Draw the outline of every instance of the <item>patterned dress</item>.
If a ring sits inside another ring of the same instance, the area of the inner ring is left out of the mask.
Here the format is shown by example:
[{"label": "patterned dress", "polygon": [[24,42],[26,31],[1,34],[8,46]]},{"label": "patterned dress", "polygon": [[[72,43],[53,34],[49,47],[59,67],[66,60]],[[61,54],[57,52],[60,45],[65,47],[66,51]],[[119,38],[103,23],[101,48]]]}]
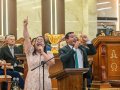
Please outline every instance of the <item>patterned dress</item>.
[{"label": "patterned dress", "polygon": [[[32,55],[32,53],[34,49],[35,48],[31,47],[26,54],[27,61],[28,65],[28,71],[27,76],[25,82],[25,86],[24,90],[43,90],[43,70],[42,66],[39,67],[32,71],[30,70],[32,69],[42,63],[40,62],[44,60],[44,57],[41,55],[37,53],[37,55]],[[44,73],[44,84],[45,90],[52,90],[51,85],[51,79],[47,76],[49,76],[49,71],[48,73],[49,68],[48,64],[45,64]],[[49,52],[46,53],[51,57],[53,57],[53,54]]]}]

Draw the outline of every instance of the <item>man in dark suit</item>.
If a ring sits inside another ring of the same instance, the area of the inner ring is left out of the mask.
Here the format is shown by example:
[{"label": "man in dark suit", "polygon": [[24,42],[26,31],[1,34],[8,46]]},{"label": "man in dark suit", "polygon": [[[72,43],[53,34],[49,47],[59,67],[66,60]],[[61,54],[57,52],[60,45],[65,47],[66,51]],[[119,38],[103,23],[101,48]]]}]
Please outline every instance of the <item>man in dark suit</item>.
[{"label": "man in dark suit", "polygon": [[[67,45],[60,49],[59,48],[60,60],[61,60],[63,64],[63,68],[65,69],[66,68],[89,68],[91,69],[89,65],[89,64],[88,60],[87,55],[94,55],[96,53],[96,49],[95,48],[91,42],[86,35],[82,35],[81,38],[82,36],[81,40],[77,40],[79,39],[75,36],[74,32],[69,32],[65,35],[65,39],[67,43]],[[83,76],[87,78],[87,87],[90,87],[91,85],[91,80],[92,82],[91,77],[91,72],[90,70]],[[84,44],[86,43],[86,45],[82,45]]]},{"label": "man in dark suit", "polygon": [[[7,75],[9,75],[13,77],[18,77],[20,81],[20,86],[23,90],[24,86],[24,81],[20,75],[17,71],[23,72],[23,68],[22,67],[18,67],[19,62],[16,58],[15,54],[21,54],[20,50],[18,50],[20,49],[15,46],[15,36],[13,35],[7,35],[6,40],[7,45],[1,48],[0,53],[0,58],[1,60],[5,60],[5,62],[10,63],[11,63],[12,67],[14,70],[14,72],[11,68],[7,69]],[[1,68],[0,70],[0,74],[3,74],[3,70]]]},{"label": "man in dark suit", "polygon": [[[15,36],[13,35],[7,35],[6,40],[7,45],[1,48],[0,57],[0,59],[2,59],[6,61],[7,63],[11,63],[11,64],[14,68],[15,69],[16,69],[18,64],[20,64],[20,63],[16,58],[15,54],[22,54],[21,50],[15,45]],[[19,69],[20,72],[24,72],[23,71],[22,67],[20,71]]]}]

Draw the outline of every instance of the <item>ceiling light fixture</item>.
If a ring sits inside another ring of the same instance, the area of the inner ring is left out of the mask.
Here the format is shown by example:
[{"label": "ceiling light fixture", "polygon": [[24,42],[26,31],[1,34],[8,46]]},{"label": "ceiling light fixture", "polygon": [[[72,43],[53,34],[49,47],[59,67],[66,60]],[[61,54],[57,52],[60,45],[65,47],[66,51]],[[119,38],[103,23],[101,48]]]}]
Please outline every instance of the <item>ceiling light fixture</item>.
[{"label": "ceiling light fixture", "polygon": [[101,3],[97,3],[96,5],[100,5],[112,3],[110,2],[99,2]]},{"label": "ceiling light fixture", "polygon": [[96,9],[99,11],[111,9],[113,7],[107,7],[105,8]]}]

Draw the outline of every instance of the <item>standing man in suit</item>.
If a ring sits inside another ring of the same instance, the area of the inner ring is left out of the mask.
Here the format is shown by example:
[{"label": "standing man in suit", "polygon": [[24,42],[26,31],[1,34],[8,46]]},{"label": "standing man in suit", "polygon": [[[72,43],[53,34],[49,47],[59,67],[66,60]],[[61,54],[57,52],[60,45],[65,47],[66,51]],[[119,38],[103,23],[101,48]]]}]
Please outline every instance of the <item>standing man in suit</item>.
[{"label": "standing man in suit", "polygon": [[[81,40],[77,40],[79,39],[75,36],[74,32],[69,32],[65,35],[65,39],[67,43],[67,45],[60,49],[59,50],[60,60],[61,60],[63,64],[63,68],[65,69],[66,68],[89,68],[91,69],[89,66],[87,55],[94,55],[96,53],[96,49],[95,48],[91,42],[88,38],[87,36],[83,35],[82,36]],[[89,70],[85,75],[84,73],[84,77],[87,78],[87,87],[89,88],[91,85],[91,80],[92,82],[91,77],[91,71]],[[85,44],[86,42],[86,46],[83,45],[83,43]]]},{"label": "standing man in suit", "polygon": [[[20,82],[19,84],[22,89],[24,88],[24,80],[23,79],[17,71],[22,72],[23,72],[23,68],[22,67],[18,67],[19,63],[19,62],[16,58],[15,54],[21,54],[20,50],[21,51],[20,49],[19,51],[19,48],[15,46],[15,36],[13,35],[7,35],[6,40],[7,45],[5,45],[5,46],[1,48],[0,53],[0,60],[5,60],[5,62],[10,63],[11,63],[12,67],[8,68],[7,71],[7,75],[9,75],[13,77],[18,77]],[[0,74],[3,74],[3,70],[1,68],[0,70]]]}]

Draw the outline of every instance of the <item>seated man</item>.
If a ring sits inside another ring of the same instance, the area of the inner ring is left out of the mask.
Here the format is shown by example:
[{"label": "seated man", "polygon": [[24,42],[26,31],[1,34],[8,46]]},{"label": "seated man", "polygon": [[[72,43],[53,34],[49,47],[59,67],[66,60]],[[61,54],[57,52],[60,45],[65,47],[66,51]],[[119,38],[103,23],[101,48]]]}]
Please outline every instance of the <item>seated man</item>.
[{"label": "seated man", "polygon": [[[22,86],[21,88],[25,87],[24,86],[24,82],[22,78],[18,72],[16,71],[23,72],[23,67],[20,67],[18,66],[20,63],[16,58],[15,54],[21,54],[21,51],[20,53],[21,49],[20,51],[19,49],[16,45],[15,47],[15,36],[13,35],[7,35],[6,40],[5,40],[7,45],[1,48],[0,53],[0,58],[1,60],[5,60],[7,63],[11,63],[11,64],[13,68],[14,69],[9,68],[11,69],[7,69],[7,75],[9,75],[13,77],[18,77],[20,81],[20,83],[22,83],[21,87]],[[3,70],[1,68],[0,70],[0,74],[2,75],[3,74]]]},{"label": "seated man", "polygon": [[0,59],[3,60],[1,59],[6,60],[7,63],[11,63],[12,66],[13,64],[14,70],[21,72],[23,72],[23,68],[22,67],[18,67],[18,66],[20,63],[16,58],[15,54],[22,54],[21,50],[15,45],[15,36],[13,35],[7,35],[6,40],[5,40],[7,44],[7,45],[1,48],[0,53]]}]

